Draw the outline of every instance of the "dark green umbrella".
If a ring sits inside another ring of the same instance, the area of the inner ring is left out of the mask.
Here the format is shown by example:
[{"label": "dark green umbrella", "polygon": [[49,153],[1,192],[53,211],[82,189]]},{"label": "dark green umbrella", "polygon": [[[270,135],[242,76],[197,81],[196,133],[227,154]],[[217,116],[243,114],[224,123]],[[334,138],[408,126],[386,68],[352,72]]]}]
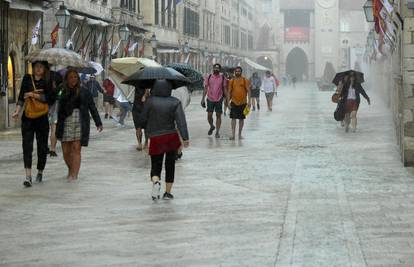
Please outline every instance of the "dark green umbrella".
[{"label": "dark green umbrella", "polygon": [[350,70],[342,72],[336,74],[332,82],[333,84],[338,85],[340,81],[344,79],[345,76],[350,76],[348,75],[354,74],[355,76],[355,80],[359,83],[364,83],[364,74],[361,72],[360,72],[353,70]]},{"label": "dark green umbrella", "polygon": [[204,87],[204,80],[203,76],[199,71],[195,70],[192,66],[188,64],[173,63],[171,64],[167,64],[166,67],[169,67],[174,69],[182,74],[186,77],[192,82],[188,86],[189,91],[202,90]]},{"label": "dark green umbrella", "polygon": [[175,70],[171,68],[165,67],[145,67],[126,78],[122,83],[130,85],[141,88],[151,88],[156,80],[160,80],[163,79],[167,80],[171,82],[174,89],[184,86],[186,86],[192,82],[183,75]]}]

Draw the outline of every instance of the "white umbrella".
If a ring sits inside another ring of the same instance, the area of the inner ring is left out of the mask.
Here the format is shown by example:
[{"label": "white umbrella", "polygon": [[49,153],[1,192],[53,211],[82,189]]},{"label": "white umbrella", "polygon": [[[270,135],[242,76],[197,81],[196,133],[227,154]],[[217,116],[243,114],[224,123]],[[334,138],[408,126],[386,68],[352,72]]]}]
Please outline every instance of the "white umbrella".
[{"label": "white umbrella", "polygon": [[99,63],[93,61],[89,61],[89,65],[96,70],[95,76],[96,75],[100,75],[104,70],[103,66]]}]

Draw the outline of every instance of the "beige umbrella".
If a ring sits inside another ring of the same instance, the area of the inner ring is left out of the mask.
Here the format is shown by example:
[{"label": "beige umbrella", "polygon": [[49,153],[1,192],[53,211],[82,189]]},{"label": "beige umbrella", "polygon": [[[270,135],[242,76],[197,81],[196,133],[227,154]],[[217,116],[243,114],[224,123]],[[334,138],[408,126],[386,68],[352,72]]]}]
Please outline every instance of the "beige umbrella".
[{"label": "beige umbrella", "polygon": [[134,97],[134,93],[135,87],[128,85],[122,83],[126,78],[139,70],[144,67],[160,67],[160,64],[150,59],[145,58],[129,57],[121,58],[113,59],[110,64],[108,73],[110,78],[114,84],[118,87],[129,101],[133,103]]},{"label": "beige umbrella", "polygon": [[60,65],[65,67],[69,66],[74,67],[89,67],[89,63],[82,59],[80,55],[71,50],[60,48],[51,48],[47,49],[43,49],[34,51],[30,53],[26,58],[29,62],[42,61],[46,61],[50,64],[56,66]]}]

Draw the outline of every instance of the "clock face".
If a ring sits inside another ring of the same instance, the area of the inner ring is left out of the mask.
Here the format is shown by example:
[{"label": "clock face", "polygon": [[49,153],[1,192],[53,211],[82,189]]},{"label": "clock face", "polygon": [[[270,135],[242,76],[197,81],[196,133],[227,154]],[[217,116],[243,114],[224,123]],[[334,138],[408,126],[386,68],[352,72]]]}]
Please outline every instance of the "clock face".
[{"label": "clock face", "polygon": [[329,8],[333,7],[336,3],[336,0],[317,0],[317,2],[321,7],[325,8]]}]

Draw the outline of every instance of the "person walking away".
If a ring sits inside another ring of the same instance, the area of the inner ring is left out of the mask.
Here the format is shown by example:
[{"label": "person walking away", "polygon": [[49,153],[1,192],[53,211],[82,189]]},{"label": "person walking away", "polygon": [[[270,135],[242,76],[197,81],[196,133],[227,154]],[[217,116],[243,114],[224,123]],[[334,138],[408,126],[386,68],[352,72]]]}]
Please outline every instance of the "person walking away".
[{"label": "person walking away", "polygon": [[[339,97],[339,101],[343,100],[342,99],[341,97],[343,89],[345,84],[347,84],[347,83],[349,79],[349,75],[345,75],[339,82],[335,92]],[[345,127],[345,122],[343,119],[340,123],[341,127]]]},{"label": "person walking away", "polygon": [[146,125],[146,131],[150,140],[149,145],[149,154],[151,157],[151,171],[150,176],[153,184],[152,193],[152,199],[156,200],[160,198],[161,185],[160,180],[164,158],[165,158],[165,175],[166,189],[162,199],[173,199],[174,197],[171,193],[172,188],[175,178],[175,164],[177,151],[181,144],[179,136],[177,132],[177,128],[183,140],[184,147],[189,147],[189,135],[184,111],[181,102],[176,98],[171,96],[172,87],[170,82],[165,80],[157,80],[151,90],[151,95],[144,104],[144,108],[142,114],[139,119],[140,125]]},{"label": "person walking away", "polygon": [[232,120],[231,125],[232,131],[232,135],[229,140],[235,140],[235,133],[237,120],[239,120],[239,140],[243,139],[242,133],[245,117],[244,110],[248,104],[249,108],[251,106],[250,91],[250,82],[246,78],[242,76],[242,68],[238,66],[235,70],[235,77],[229,82],[228,93],[228,101],[230,104],[230,117]]},{"label": "person walking away", "polygon": [[104,97],[103,102],[104,100],[105,115],[104,119],[113,119],[112,114],[113,109],[115,102],[115,100],[113,96],[114,94],[115,89],[115,85],[114,82],[112,82],[110,78],[108,78],[103,81],[104,93]]},{"label": "person walking away", "polygon": [[62,142],[63,157],[68,169],[68,173],[67,177],[68,181],[72,181],[77,180],[81,164],[81,146],[88,146],[90,130],[90,114],[91,114],[99,133],[103,130],[102,123],[98,112],[93,100],[93,98],[89,91],[85,88],[81,88],[81,84],[79,75],[76,70],[70,69],[65,75],[62,87],[62,91],[59,102],[57,127],[56,132],[57,139]]},{"label": "person walking away", "polygon": [[16,120],[19,115],[21,110],[24,109],[21,119],[21,125],[22,141],[24,165],[26,176],[23,185],[26,187],[32,187],[32,157],[34,137],[36,136],[37,150],[37,168],[38,172],[36,176],[36,182],[43,182],[43,173],[46,165],[48,149],[48,138],[49,130],[48,113],[50,104],[54,102],[53,95],[50,86],[50,82],[47,80],[49,67],[47,61],[37,61],[32,63],[33,75],[26,74],[23,78],[21,87],[15,112],[12,114],[12,118]]},{"label": "person walking away", "polygon": [[257,105],[257,109],[260,110],[260,89],[262,85],[262,82],[257,72],[255,72],[250,79],[251,89],[251,94],[252,108],[254,112],[256,108],[256,103]]},{"label": "person walking away", "polygon": [[342,90],[341,97],[342,100],[345,101],[345,131],[349,133],[349,127],[351,123],[352,130],[355,134],[357,127],[357,112],[359,108],[360,102],[360,95],[362,94],[367,101],[370,106],[371,102],[369,98],[362,86],[357,80],[354,72],[350,72],[349,79]]},{"label": "person walking away", "polygon": [[263,79],[262,86],[262,90],[265,94],[267,102],[268,110],[268,111],[272,111],[273,101],[274,96],[276,91],[276,82],[273,76],[271,75],[270,71],[266,71],[265,77]]},{"label": "person walking away", "polygon": [[62,76],[57,72],[53,71],[49,71],[50,75],[51,91],[52,89],[53,97],[54,101],[49,108],[48,119],[49,119],[50,135],[50,146],[49,153],[50,157],[57,157],[56,149],[57,141],[56,134],[57,112],[58,105],[57,96],[59,92],[58,87],[59,89],[63,80]]},{"label": "person walking away", "polygon": [[[138,87],[135,87],[134,98],[133,106],[132,110],[133,120],[136,131],[136,135],[138,146],[137,144],[136,150],[140,151],[145,150],[148,146],[148,139],[146,135],[144,129],[146,128],[139,124],[139,117],[141,116],[144,106],[144,104],[146,100],[149,96],[149,89],[142,89]],[[144,146],[142,145],[143,133],[144,131],[145,138]]]},{"label": "person walking away", "polygon": [[292,79],[293,88],[296,88],[297,77],[295,76],[293,76]]},{"label": "person walking away", "polygon": [[128,98],[130,96],[125,96],[121,89],[119,87],[115,86],[114,98],[115,98],[118,104],[120,111],[119,117],[118,120],[118,124],[117,126],[121,128],[125,127],[125,119],[130,111],[132,110],[131,104],[129,103]]},{"label": "person walking away", "polygon": [[[221,116],[223,112],[223,100],[227,93],[225,89],[227,84],[224,75],[221,74],[221,65],[217,63],[213,65],[213,73],[209,75],[205,81],[205,87],[201,101],[201,105],[204,109],[206,107],[206,103],[205,99],[207,95],[207,119],[210,127],[208,133],[209,136],[213,134],[214,130],[216,130],[215,138],[220,138],[220,131],[222,120]],[[216,124],[214,127],[213,113],[216,112]]]},{"label": "person walking away", "polygon": [[93,74],[92,74],[86,84],[86,88],[88,89],[92,96],[96,107],[99,109],[98,101],[99,99],[99,93],[101,93],[103,94],[104,92],[98,81],[96,80],[96,76]]}]

